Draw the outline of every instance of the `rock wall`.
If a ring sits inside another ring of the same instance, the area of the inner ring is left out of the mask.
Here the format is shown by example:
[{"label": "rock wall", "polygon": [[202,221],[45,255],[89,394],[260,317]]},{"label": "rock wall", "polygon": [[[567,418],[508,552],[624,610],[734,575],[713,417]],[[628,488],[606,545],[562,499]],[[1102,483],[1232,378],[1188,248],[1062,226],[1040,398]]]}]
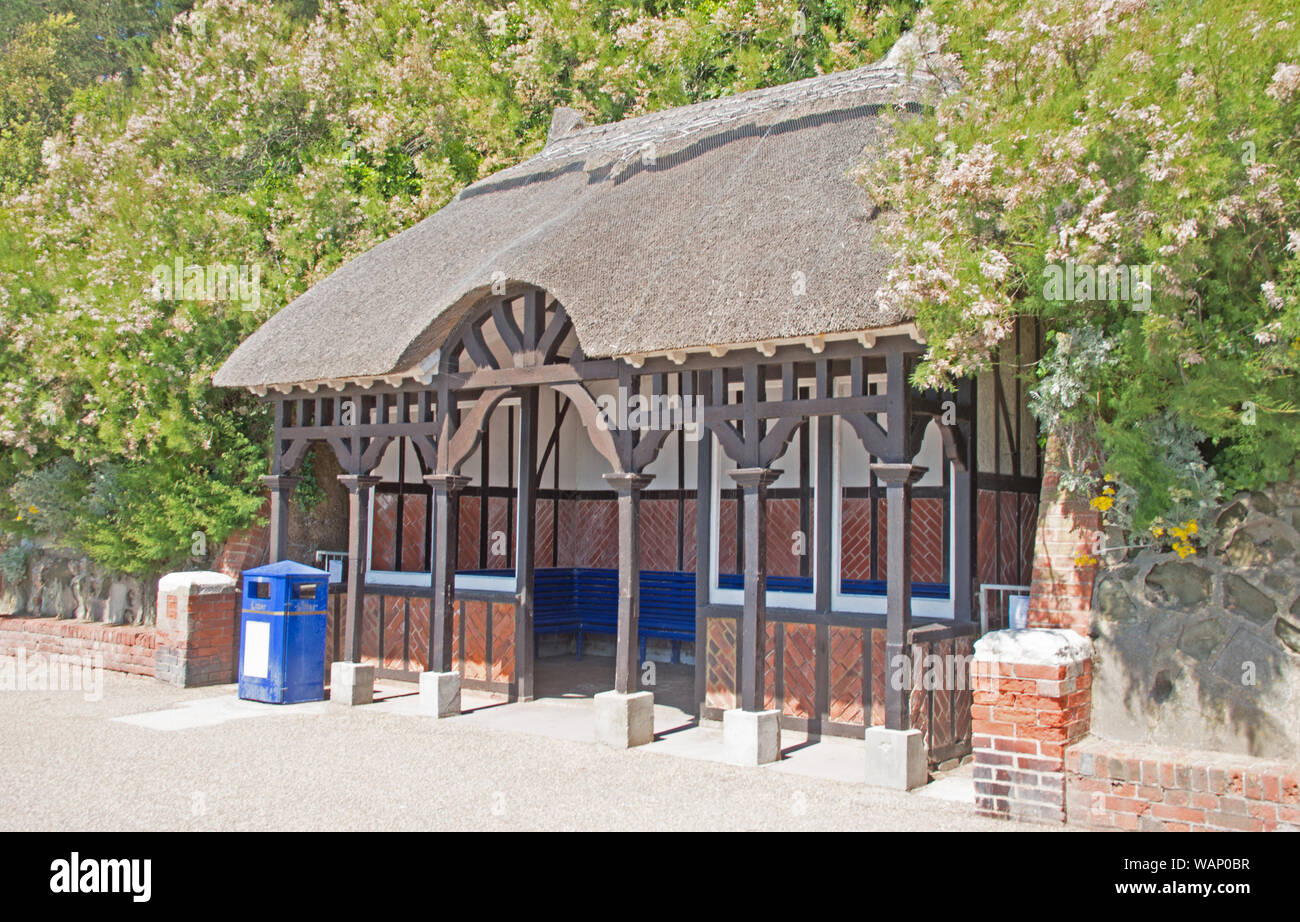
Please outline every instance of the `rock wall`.
[{"label": "rock wall", "polygon": [[129,577],[107,572],[74,552],[53,548],[35,547],[28,560],[26,578],[20,581],[4,580],[0,588],[0,616],[15,615],[54,617],[118,625],[149,625],[154,621],[154,580]]},{"label": "rock wall", "polygon": [[1278,486],[1262,493],[1240,494],[1220,509],[1215,520],[1217,535],[1210,547],[1182,560],[1176,553],[1139,552],[1123,562],[1100,566],[1092,595],[1094,652],[1093,733],[1108,739],[1181,748],[1213,750],[1276,759],[1300,760],[1300,493],[1299,483]]}]

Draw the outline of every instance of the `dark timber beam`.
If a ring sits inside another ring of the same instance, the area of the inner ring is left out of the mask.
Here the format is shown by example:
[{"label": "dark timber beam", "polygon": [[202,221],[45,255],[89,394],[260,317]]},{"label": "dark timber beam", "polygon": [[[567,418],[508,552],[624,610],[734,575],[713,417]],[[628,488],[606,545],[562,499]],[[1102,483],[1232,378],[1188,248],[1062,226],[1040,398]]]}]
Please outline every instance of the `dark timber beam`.
[{"label": "dark timber beam", "polygon": [[618,582],[617,641],[615,672],[615,691],[620,694],[630,694],[638,688],[639,654],[640,503],[642,490],[654,479],[645,474],[611,473],[603,476],[618,493]]},{"label": "dark timber beam", "polygon": [[270,538],[269,555],[271,564],[287,558],[288,538],[288,520],[289,502],[294,490],[300,479],[298,475],[284,474],[272,474],[262,476],[262,482],[270,490],[270,520],[269,524]]},{"label": "dark timber beam", "polygon": [[886,551],[887,555],[886,690],[885,695],[886,729],[907,730],[910,722],[910,690],[912,675],[907,638],[911,630],[912,544],[912,487],[927,469],[907,463],[878,463],[871,465],[872,472],[886,485],[887,523]]},{"label": "dark timber beam", "polygon": [[740,627],[739,682],[741,709],[748,711],[764,711],[765,694],[764,679],[766,654],[767,488],[779,475],[779,471],[765,468],[740,468],[730,474],[743,493],[745,563],[743,605]]},{"label": "dark timber beam", "polygon": [[366,565],[368,550],[368,520],[372,490],[381,478],[366,475],[342,474],[338,478],[349,492],[348,521],[348,552],[349,560],[345,614],[345,649],[349,662],[360,663],[362,648],[362,627]]},{"label": "dark timber beam", "polygon": [[537,388],[529,388],[521,394],[516,468],[517,486],[515,568],[517,603],[515,617],[515,671],[518,701],[530,701],[534,695],[533,621],[535,550],[535,512],[537,489],[537,475],[539,398]]},{"label": "dark timber beam", "polygon": [[433,594],[427,670],[439,673],[452,672],[454,584],[458,553],[460,495],[470,478],[451,474],[430,474],[423,478],[430,487],[433,497],[434,546],[432,584]]}]

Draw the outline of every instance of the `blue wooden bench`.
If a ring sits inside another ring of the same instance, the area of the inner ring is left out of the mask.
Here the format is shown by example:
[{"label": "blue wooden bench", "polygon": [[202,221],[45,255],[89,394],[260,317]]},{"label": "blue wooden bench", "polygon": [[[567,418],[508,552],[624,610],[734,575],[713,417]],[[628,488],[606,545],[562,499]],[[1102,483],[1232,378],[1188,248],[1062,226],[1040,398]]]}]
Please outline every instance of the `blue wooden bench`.
[{"label": "blue wooden bench", "polygon": [[[605,568],[537,568],[534,579],[534,636],[561,633],[576,633],[578,658],[582,658],[584,634],[617,635],[618,579],[616,570]],[[679,662],[681,641],[695,642],[695,573],[673,571],[642,571],[640,575],[639,656],[644,663],[648,637],[664,638],[672,641],[672,662]],[[812,593],[812,577],[768,576],[768,590]],[[842,591],[847,594],[885,594],[885,580],[843,580]],[[937,583],[913,583],[914,598],[948,598],[948,585]],[[721,574],[719,583],[722,588],[743,589],[742,574]],[[511,576],[512,570],[486,570],[466,572],[482,575]]]}]

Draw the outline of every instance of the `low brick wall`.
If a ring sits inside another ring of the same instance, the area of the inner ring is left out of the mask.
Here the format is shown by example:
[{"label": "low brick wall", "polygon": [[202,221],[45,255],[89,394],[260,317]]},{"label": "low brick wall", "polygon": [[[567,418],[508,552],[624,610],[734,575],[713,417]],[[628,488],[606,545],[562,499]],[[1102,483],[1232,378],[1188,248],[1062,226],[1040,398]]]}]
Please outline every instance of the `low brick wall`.
[{"label": "low brick wall", "polygon": [[1091,738],[1068,750],[1066,785],[1069,823],[1093,828],[1153,831],[1300,831],[1300,764],[1207,751],[1179,750]]},{"label": "low brick wall", "polygon": [[217,572],[201,571],[169,574],[159,581],[156,620],[158,639],[155,675],[159,680],[185,687],[232,683],[237,681],[238,646],[240,618],[238,584],[233,578]]},{"label": "low brick wall", "polygon": [[974,683],[972,718],[976,812],[988,816],[1059,824],[1066,820],[1065,761],[1066,749],[1088,731],[1091,681],[1091,646],[1086,639],[1065,628],[994,631],[976,642],[972,671]]},{"label": "low brick wall", "polygon": [[13,657],[23,648],[29,660],[33,655],[102,656],[104,669],[148,676],[153,676],[157,637],[155,629],[146,627],[107,625],[102,623],[44,618],[16,617],[0,617],[0,656]]}]

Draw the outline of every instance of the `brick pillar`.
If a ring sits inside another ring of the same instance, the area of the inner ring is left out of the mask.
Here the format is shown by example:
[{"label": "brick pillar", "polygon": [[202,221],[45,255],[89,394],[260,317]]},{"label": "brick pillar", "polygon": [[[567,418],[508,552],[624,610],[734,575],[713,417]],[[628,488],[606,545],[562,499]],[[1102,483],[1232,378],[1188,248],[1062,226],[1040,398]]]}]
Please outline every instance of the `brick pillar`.
[{"label": "brick pillar", "polygon": [[[256,525],[231,533],[221,547],[213,564],[213,569],[236,580],[240,578],[243,570],[252,568],[268,562],[271,533],[269,524]],[[262,517],[269,516],[271,509],[269,499],[257,516]]]},{"label": "brick pillar", "polygon": [[972,670],[974,685],[972,720],[976,812],[984,815],[1036,822],[1065,822],[1065,753],[1068,746],[1088,734],[1091,690],[1091,642],[1073,631],[1061,629],[1030,629],[991,632],[976,642]]},{"label": "brick pillar", "polygon": [[210,571],[168,573],[158,583],[156,626],[157,638],[154,667],[156,679],[184,688],[237,682],[237,655],[240,614],[240,596],[236,580],[224,574]]},{"label": "brick pillar", "polygon": [[1096,572],[1096,564],[1079,565],[1079,557],[1095,557],[1095,536],[1101,531],[1101,513],[1089,507],[1090,497],[1069,494],[1061,490],[1057,471],[1063,462],[1060,443],[1055,436],[1049,436],[1036,532],[1028,618],[1028,627],[1066,628],[1088,637],[1090,631],[1092,595]]}]

